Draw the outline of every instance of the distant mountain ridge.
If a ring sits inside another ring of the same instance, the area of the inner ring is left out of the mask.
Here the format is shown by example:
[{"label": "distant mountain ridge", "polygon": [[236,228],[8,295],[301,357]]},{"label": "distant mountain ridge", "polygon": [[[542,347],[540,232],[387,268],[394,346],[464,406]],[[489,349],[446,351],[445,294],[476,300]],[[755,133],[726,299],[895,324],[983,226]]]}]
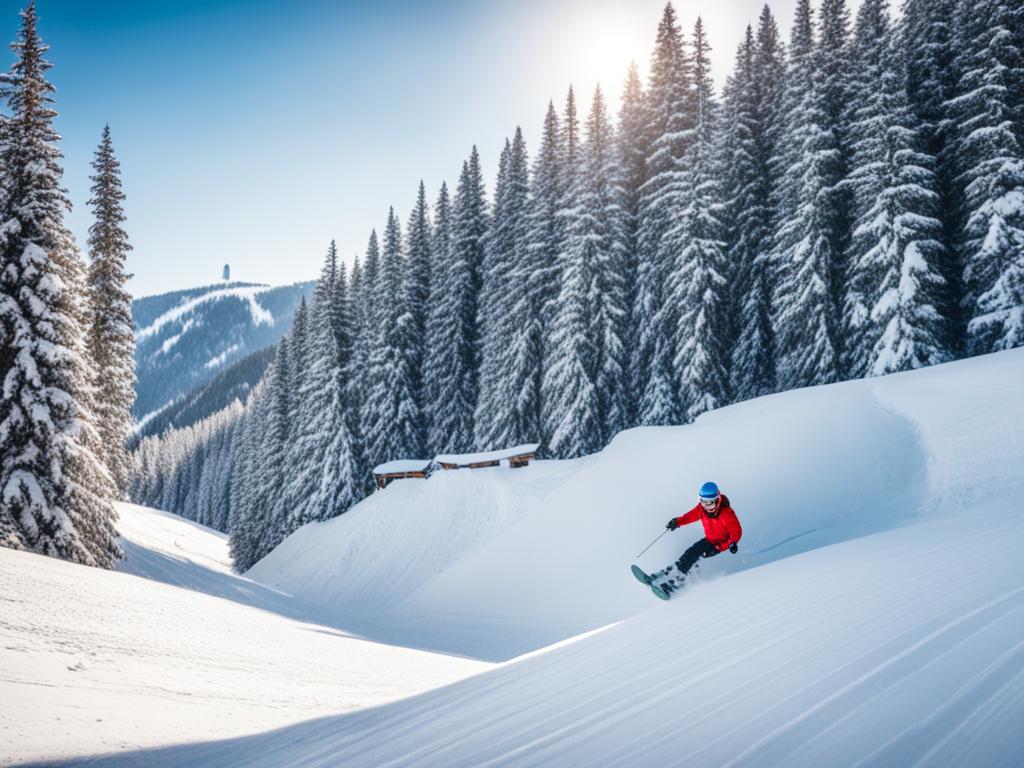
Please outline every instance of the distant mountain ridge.
[{"label": "distant mountain ridge", "polygon": [[181,396],[139,425],[136,435],[139,439],[151,435],[159,435],[169,428],[182,428],[193,424],[227,407],[236,399],[244,403],[252,390],[260,380],[273,359],[277,344],[256,351],[227,366],[212,379]]},{"label": "distant mountain ridge", "polygon": [[[258,379],[266,365],[262,358],[255,359],[222,382],[225,386],[200,397],[194,392],[229,370],[235,363],[275,344],[288,330],[302,297],[311,294],[314,282],[306,282],[277,287],[241,282],[230,282],[139,298],[132,305],[136,344],[135,353],[137,379],[134,415],[142,433],[153,433],[147,424],[162,428],[171,424],[182,427],[181,418],[203,418],[207,407],[212,408],[224,398],[246,390],[253,375]],[[178,418],[170,418],[172,410]]]}]

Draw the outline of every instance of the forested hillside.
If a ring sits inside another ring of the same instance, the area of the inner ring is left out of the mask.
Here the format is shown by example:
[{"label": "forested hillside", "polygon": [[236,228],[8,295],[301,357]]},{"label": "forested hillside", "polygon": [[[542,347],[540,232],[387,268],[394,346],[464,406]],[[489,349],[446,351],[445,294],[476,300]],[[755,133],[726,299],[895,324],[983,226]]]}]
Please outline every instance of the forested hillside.
[{"label": "forested hillside", "polygon": [[548,456],[573,458],[597,450],[624,427],[687,423],[710,409],[771,392],[893,372],[1019,346],[1024,336],[1024,6],[1013,0],[907,0],[895,19],[883,0],[864,0],[853,20],[844,0],[824,0],[817,10],[800,0],[786,45],[767,6],[746,33],[732,75],[717,89],[708,70],[709,33],[698,18],[685,34],[670,3],[658,27],[646,85],[633,68],[627,75],[616,122],[600,89],[583,108],[571,87],[560,110],[552,102],[534,150],[517,127],[505,145],[490,201],[474,147],[451,190],[442,183],[431,210],[424,184],[403,229],[394,209],[350,271],[331,248],[309,307],[301,307],[260,387],[244,409],[222,414],[198,429],[141,444],[133,494],[137,500],[203,519],[207,497],[228,504],[216,514],[230,529],[237,568],[246,569],[302,523],[337,516],[369,490],[370,468],[379,461],[539,441]]},{"label": "forested hillside", "polygon": [[249,354],[273,345],[288,329],[300,300],[312,290],[312,283],[298,283],[290,286],[272,287],[241,283],[224,283],[210,286],[137,299],[132,304],[132,318],[135,326],[136,396],[134,411],[141,434],[154,434],[158,431],[149,423],[183,425],[191,422],[171,421],[162,411],[169,408],[179,411],[193,398],[197,389]]}]

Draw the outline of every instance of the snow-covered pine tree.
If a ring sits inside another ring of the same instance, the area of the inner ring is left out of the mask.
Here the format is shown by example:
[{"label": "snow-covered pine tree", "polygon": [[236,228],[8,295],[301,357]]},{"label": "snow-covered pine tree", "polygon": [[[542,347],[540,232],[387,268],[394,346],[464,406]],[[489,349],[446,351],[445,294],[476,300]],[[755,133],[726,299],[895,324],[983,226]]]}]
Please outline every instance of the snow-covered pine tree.
[{"label": "snow-covered pine tree", "polygon": [[717,113],[710,73],[709,47],[701,18],[697,18],[693,35],[693,75],[696,88],[696,116],[693,139],[683,159],[678,194],[684,205],[679,218],[665,234],[664,242],[675,258],[668,288],[668,302],[676,307],[677,324],[675,328],[673,364],[678,383],[679,401],[687,421],[728,402],[727,369],[727,321],[725,313],[729,301],[724,274],[726,263],[725,221],[719,181],[721,171],[716,162],[715,136]]},{"label": "snow-covered pine tree", "polygon": [[963,205],[959,246],[964,272],[964,304],[967,321],[967,354],[979,354],[1024,345],[1024,154],[1015,120],[1019,122],[1024,105],[1013,103],[1021,88],[1023,50],[1019,26],[1022,16],[1019,3],[1008,0],[987,0],[975,2],[960,1],[957,8],[958,92],[946,105],[956,124],[955,147]]},{"label": "snow-covered pine tree", "polygon": [[262,416],[257,427],[258,444],[255,465],[257,474],[256,501],[254,513],[253,542],[255,562],[271,551],[288,533],[285,487],[291,470],[288,459],[293,431],[293,394],[290,390],[291,383],[289,337],[285,336],[278,343],[274,361],[266,374],[267,386],[264,394],[265,402]]},{"label": "snow-covered pine tree", "polygon": [[[295,396],[293,433],[294,441],[289,447],[289,471],[284,492],[286,517],[285,529],[289,532],[318,517],[319,501],[316,493],[323,460],[323,450],[330,436],[320,428],[327,414],[327,377],[323,372],[325,368],[333,369],[337,366],[334,336],[335,327],[333,299],[338,268],[335,245],[332,240],[314,291],[311,309],[307,309],[304,296],[296,313],[290,334],[293,359],[290,372],[292,381],[290,388]],[[296,348],[300,339],[304,349],[301,364],[296,364]]]},{"label": "snow-covered pine tree", "polygon": [[[329,244],[321,274],[318,280],[318,287],[322,282],[333,290],[337,283],[339,272],[339,263],[336,242],[332,239]],[[328,314],[331,327],[335,329],[335,334],[351,333],[351,328],[342,329],[337,309],[330,302]],[[310,311],[310,326],[312,325],[311,310]],[[308,332],[312,335],[312,331]]]},{"label": "snow-covered pine tree", "polygon": [[571,84],[567,93],[561,120],[558,125],[562,135],[559,143],[562,153],[559,163],[559,193],[561,197],[561,204],[558,219],[561,230],[560,235],[561,250],[559,256],[559,270],[563,268],[561,264],[567,246],[568,230],[571,225],[568,212],[575,203],[576,184],[581,158],[582,144],[580,130],[580,124],[574,88]]},{"label": "snow-covered pine tree", "polygon": [[295,442],[288,486],[289,503],[287,533],[310,521],[327,519],[343,512],[356,498],[358,468],[345,383],[342,371],[349,365],[350,345],[339,349],[338,338],[349,339],[351,331],[344,264],[338,264],[332,247],[328,253],[314,293],[309,322],[309,351],[297,405]]},{"label": "snow-covered pine tree", "polygon": [[851,229],[851,193],[846,180],[849,170],[850,140],[850,107],[852,91],[850,53],[850,19],[845,0],[823,0],[820,13],[818,43],[816,54],[816,89],[829,147],[819,149],[820,180],[823,186],[818,201],[822,216],[822,229],[831,252],[830,300],[833,311],[834,344],[839,354],[839,376],[845,377],[842,360],[844,338],[842,330],[842,309],[845,301],[848,270],[846,255]]},{"label": "snow-covered pine tree", "polygon": [[628,319],[625,290],[626,252],[626,216],[614,138],[602,95],[598,87],[588,118],[586,141],[581,150],[576,179],[566,207],[567,238],[563,264],[563,281],[551,336],[550,361],[545,368],[542,393],[546,404],[548,447],[556,456],[573,457],[599,450],[610,437],[624,427],[627,408],[624,401],[626,356],[624,341]]},{"label": "snow-covered pine tree", "polygon": [[937,308],[942,280],[937,270],[942,252],[942,225],[936,217],[939,202],[931,159],[925,152],[906,98],[904,73],[884,0],[864,0],[857,15],[852,55],[854,71],[851,114],[852,162],[849,184],[853,192],[854,228],[848,255],[850,267],[845,314],[845,369],[850,376],[881,375],[950,360],[944,321]]},{"label": "snow-covered pine tree", "polygon": [[426,453],[432,456],[437,454],[446,438],[438,431],[434,413],[442,393],[446,350],[444,345],[450,320],[446,298],[446,291],[451,282],[451,207],[447,184],[443,182],[434,209],[434,225],[431,240],[433,264],[426,322],[426,334],[422,373],[423,400],[424,404],[421,417],[427,435]]},{"label": "snow-covered pine tree", "polygon": [[85,324],[87,320],[84,267],[62,218],[70,205],[61,184],[60,154],[54,129],[53,88],[44,75],[51,65],[44,57],[47,48],[38,35],[35,5],[32,1],[22,13],[22,24],[12,48],[18,57],[4,91],[10,110],[0,157],[5,182],[0,203],[0,290],[7,299],[0,304],[0,368],[4,373],[0,411],[0,544],[19,547],[85,564],[110,568],[121,555],[113,525],[115,513],[109,501],[117,492],[110,475],[95,451],[101,449],[90,411],[94,373],[86,349]]},{"label": "snow-covered pine tree", "polygon": [[542,380],[543,417],[547,448],[551,455],[561,458],[574,458],[598,450],[601,446],[601,426],[596,381],[597,346],[591,332],[595,295],[595,267],[583,227],[583,216],[577,207],[583,178],[581,173],[569,194],[563,196],[561,214],[564,223],[566,239],[559,259],[561,267],[560,291],[555,306],[555,317],[550,329]]},{"label": "snow-covered pine tree", "polygon": [[357,470],[358,488],[366,494],[372,491],[371,465],[366,454],[362,420],[365,403],[364,376],[368,361],[369,350],[365,343],[365,335],[364,270],[358,254],[354,258],[352,273],[347,292],[350,332],[347,340],[338,336],[339,350],[347,348],[348,364],[341,370],[344,377],[348,419],[352,432],[353,448]]},{"label": "snow-covered pine tree", "polygon": [[403,286],[405,262],[402,252],[402,237],[398,218],[391,208],[385,231],[380,274],[377,283],[374,301],[377,307],[387,309],[379,312],[376,339],[369,356],[369,384],[364,412],[366,418],[364,425],[368,458],[374,464],[400,458],[413,458],[421,456],[423,451],[423,438],[415,394],[416,387],[412,367],[414,341]]},{"label": "snow-covered pine tree", "polygon": [[729,209],[727,220],[731,222],[727,260],[731,274],[733,305],[739,308],[737,315],[738,327],[732,330],[730,381],[734,399],[742,400],[770,393],[775,390],[775,367],[771,321],[771,298],[772,272],[769,254],[774,217],[773,198],[779,175],[770,161],[777,149],[781,118],[780,110],[784,77],[784,57],[776,23],[767,6],[761,12],[756,38],[750,28],[737,53],[736,68],[725,93],[728,129],[722,130],[724,167]]},{"label": "snow-covered pine tree", "polygon": [[426,425],[422,415],[425,403],[423,372],[426,342],[425,335],[429,310],[431,273],[433,268],[430,218],[424,182],[420,180],[416,204],[410,217],[407,230],[406,257],[404,288],[409,327],[405,332],[408,337],[411,375],[414,386],[414,398],[419,416],[422,448],[425,449]]},{"label": "snow-covered pine tree", "polygon": [[518,433],[519,421],[516,411],[517,390],[513,388],[518,373],[514,368],[513,350],[508,343],[519,331],[518,327],[522,320],[516,313],[516,306],[529,278],[523,266],[527,241],[528,159],[522,131],[517,127],[513,141],[507,142],[500,161],[490,228],[486,244],[478,315],[481,335],[480,393],[475,416],[475,440],[477,446],[495,448],[511,445],[528,440]]},{"label": "snow-covered pine tree", "polygon": [[288,388],[292,402],[292,413],[296,412],[301,401],[301,394],[309,362],[310,346],[311,340],[309,310],[304,294],[294,315],[291,328],[288,333],[289,369],[289,381]]},{"label": "snow-covered pine tree", "polygon": [[672,379],[674,308],[664,302],[663,292],[672,267],[671,256],[662,244],[663,236],[680,211],[680,204],[674,193],[678,188],[678,170],[692,137],[694,115],[691,71],[673,6],[667,3],[660,22],[652,58],[647,98],[648,132],[650,146],[646,160],[646,180],[640,191],[639,215],[637,289],[634,311],[638,333],[633,363],[637,380],[643,387],[637,407],[637,422],[646,425],[677,424],[681,416]]},{"label": "snow-covered pine tree", "polygon": [[[625,287],[628,315],[625,345],[631,358],[637,343],[638,331],[633,311],[635,306],[638,259],[638,237],[640,190],[646,180],[646,157],[649,151],[648,120],[646,112],[646,97],[635,63],[631,63],[625,83],[620,105],[616,135],[618,158],[623,187],[625,212],[626,262]],[[630,358],[624,384],[627,411],[625,423],[628,427],[635,425],[636,403],[635,393],[642,388]]]},{"label": "snow-covered pine tree", "polygon": [[364,260],[361,265],[359,288],[353,297],[353,305],[358,319],[353,352],[353,372],[355,377],[350,383],[354,390],[354,402],[358,408],[360,429],[359,434],[360,451],[367,471],[373,466],[368,445],[367,431],[372,421],[371,407],[368,401],[371,386],[370,357],[376,343],[379,326],[379,310],[375,303],[380,270],[380,253],[378,237],[375,228],[370,235]]},{"label": "snow-covered pine tree", "polygon": [[628,373],[630,352],[628,341],[630,315],[629,292],[631,277],[626,193],[622,183],[623,173],[616,147],[614,134],[601,90],[597,86],[587,120],[586,142],[583,149],[575,198],[575,215],[572,230],[573,250],[584,251],[594,267],[594,302],[590,333],[596,345],[595,380],[599,409],[601,443],[605,445],[615,434],[629,426],[630,406]]},{"label": "snow-covered pine tree", "polygon": [[[557,186],[557,203],[555,217],[555,229],[553,241],[556,245],[556,255],[551,267],[551,273],[559,287],[568,267],[571,229],[574,225],[575,210],[581,151],[580,130],[574,88],[570,85],[567,93],[563,114],[558,126],[560,133],[558,144],[560,155],[557,160],[556,182]],[[554,339],[557,314],[561,311],[562,294],[560,290],[552,291],[551,298],[554,303],[549,305],[549,316],[554,318],[545,332],[546,342],[541,374],[541,419],[545,436],[550,434],[550,427],[564,417],[548,384],[548,370],[562,365],[557,359],[559,345]]]},{"label": "snow-covered pine tree", "polygon": [[267,395],[269,378],[266,374],[251,395],[242,421],[232,474],[232,514],[229,524],[229,549],[235,570],[239,572],[245,572],[261,558],[261,541],[266,529],[266,500],[261,493],[265,482],[263,477],[264,433],[269,416],[270,399]]},{"label": "snow-covered pine tree", "polygon": [[133,425],[131,410],[135,399],[134,344],[130,297],[124,286],[130,277],[125,271],[125,261],[131,248],[123,226],[126,219],[122,205],[125,196],[121,187],[119,163],[114,153],[109,125],[105,125],[94,159],[90,204],[95,220],[90,228],[88,242],[91,261],[88,272],[90,317],[88,332],[88,347],[96,372],[95,416],[105,462],[121,495],[128,489],[128,458],[125,445]]},{"label": "snow-covered pine tree", "polygon": [[[351,337],[352,311],[346,279],[345,265],[340,263],[333,298],[334,316],[342,333],[333,335],[336,369],[329,371],[328,390],[331,396],[327,419],[321,430],[329,437],[323,462],[319,490],[320,501],[319,520],[328,519],[344,512],[365,494],[370,474],[363,469],[359,455],[357,410],[351,400],[351,393],[347,383],[351,379],[352,353]],[[329,347],[332,336],[323,340]]]},{"label": "snow-covered pine tree", "polygon": [[799,0],[792,34],[783,103],[784,127],[773,164],[781,173],[777,196],[777,219],[772,248],[773,271],[777,272],[772,300],[776,385],[783,390],[835,381],[839,379],[838,314],[835,298],[837,247],[834,190],[843,177],[842,155],[824,107],[818,71],[821,57],[815,47],[810,0]]},{"label": "snow-covered pine tree", "polygon": [[530,192],[525,226],[526,249],[516,269],[516,284],[521,286],[512,312],[518,321],[512,329],[508,344],[510,358],[511,390],[516,393],[514,406],[516,442],[520,440],[548,444],[548,437],[544,431],[541,385],[550,338],[550,328],[559,292],[559,259],[563,237],[562,221],[559,217],[562,201],[561,187],[562,133],[558,116],[553,104],[549,102],[545,117],[540,146],[530,177]]},{"label": "snow-covered pine tree", "polygon": [[495,184],[495,202],[484,247],[477,321],[480,337],[480,388],[473,425],[475,444],[482,447],[499,447],[505,443],[511,423],[507,386],[509,380],[507,338],[514,319],[509,302],[515,291],[511,283],[515,262],[516,232],[511,225],[509,207],[512,143],[507,137],[498,165],[498,178]]},{"label": "snow-covered pine tree", "polygon": [[500,158],[495,187],[490,229],[486,237],[484,256],[481,272],[481,288],[478,307],[478,320],[480,339],[480,359],[479,392],[474,419],[474,437],[476,446],[497,447],[491,436],[507,421],[506,404],[502,396],[503,354],[501,340],[507,318],[503,313],[502,303],[508,279],[509,255],[507,244],[507,231],[504,225],[505,207],[508,185],[508,171],[511,142],[507,137]]},{"label": "snow-covered pine tree", "polygon": [[438,442],[431,446],[440,452],[467,451],[473,448],[473,420],[478,394],[479,350],[477,311],[484,240],[488,225],[483,183],[477,150],[474,146],[469,160],[464,163],[452,211],[448,265],[444,272],[446,283],[442,296],[445,320],[436,340],[440,350],[434,364],[439,366],[430,375],[438,385],[437,399],[433,401],[432,437]]},{"label": "snow-covered pine tree", "polygon": [[953,24],[956,0],[905,0],[901,20],[896,32],[901,44],[900,55],[906,70],[905,91],[923,143],[922,150],[934,160],[935,182],[939,200],[937,213],[943,228],[941,239],[943,249],[937,268],[944,282],[937,308],[942,316],[947,318],[946,329],[950,335],[943,344],[955,354],[961,354],[965,335],[962,301],[963,291],[962,270],[956,245],[959,228],[958,212],[960,208],[956,186],[957,165],[954,153],[953,133],[954,123],[949,117],[947,103],[954,95],[957,80],[954,58]]}]

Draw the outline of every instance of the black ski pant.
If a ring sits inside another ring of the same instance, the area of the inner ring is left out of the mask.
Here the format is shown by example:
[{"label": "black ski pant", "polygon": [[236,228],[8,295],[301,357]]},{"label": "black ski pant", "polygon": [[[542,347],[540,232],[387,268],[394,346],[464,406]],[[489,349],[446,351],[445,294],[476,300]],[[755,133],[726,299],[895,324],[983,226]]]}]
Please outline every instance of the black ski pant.
[{"label": "black ski pant", "polygon": [[689,547],[676,562],[679,577],[685,577],[689,571],[700,559],[712,557],[719,554],[719,550],[706,538],[702,538]]}]

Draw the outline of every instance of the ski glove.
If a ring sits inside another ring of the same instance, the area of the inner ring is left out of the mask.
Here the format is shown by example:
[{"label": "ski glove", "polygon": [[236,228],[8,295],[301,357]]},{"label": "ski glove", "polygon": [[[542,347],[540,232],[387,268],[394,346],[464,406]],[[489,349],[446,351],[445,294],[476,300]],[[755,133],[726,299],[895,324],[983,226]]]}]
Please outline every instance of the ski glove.
[{"label": "ski glove", "polygon": [[729,550],[731,553],[736,554],[738,550],[737,542],[736,544],[735,542],[731,544],[730,543]]},{"label": "ski glove", "polygon": [[679,526],[678,519],[674,517],[670,519],[666,525],[666,528],[671,531],[676,530]]}]

